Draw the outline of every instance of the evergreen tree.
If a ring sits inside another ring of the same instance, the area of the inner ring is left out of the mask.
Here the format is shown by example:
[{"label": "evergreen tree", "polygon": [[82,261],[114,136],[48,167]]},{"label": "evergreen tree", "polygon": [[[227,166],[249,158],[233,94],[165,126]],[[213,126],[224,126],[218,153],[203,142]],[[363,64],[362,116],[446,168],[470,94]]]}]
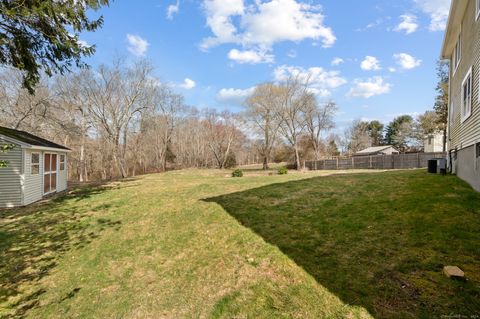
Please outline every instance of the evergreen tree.
[{"label": "evergreen tree", "polygon": [[396,117],[387,127],[386,130],[385,140],[388,145],[392,145],[403,150],[404,150],[408,147],[408,143],[414,135],[414,122],[413,118],[409,115],[404,115]]},{"label": "evergreen tree", "polygon": [[84,31],[94,31],[103,25],[103,17],[92,19],[86,16],[89,9],[98,10],[101,6],[109,4],[109,0],[85,0],[81,1],[73,0],[0,0],[0,64],[12,67],[24,71],[23,86],[33,94],[35,85],[39,82],[41,70],[50,76],[55,73],[63,74],[68,71],[74,66],[82,68],[86,66],[81,58],[94,54],[95,46],[88,46],[79,41],[79,34]]}]

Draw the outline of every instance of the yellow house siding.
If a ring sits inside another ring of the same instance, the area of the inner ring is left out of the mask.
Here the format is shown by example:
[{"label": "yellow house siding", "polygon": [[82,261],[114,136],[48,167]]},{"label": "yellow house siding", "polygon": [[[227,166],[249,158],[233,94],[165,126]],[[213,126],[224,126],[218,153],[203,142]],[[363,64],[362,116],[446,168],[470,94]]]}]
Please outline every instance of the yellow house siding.
[{"label": "yellow house siding", "polygon": [[[476,21],[475,11],[476,7],[475,0],[469,0],[462,23],[462,35],[461,39],[462,45],[462,57],[459,65],[456,71],[451,68],[450,97],[450,102],[449,106],[454,105],[452,116],[452,120],[450,123],[449,149],[462,149],[480,141],[480,106],[479,97],[480,75],[480,19]],[[462,83],[470,68],[472,68],[472,109],[470,117],[462,123],[461,115]]]}]

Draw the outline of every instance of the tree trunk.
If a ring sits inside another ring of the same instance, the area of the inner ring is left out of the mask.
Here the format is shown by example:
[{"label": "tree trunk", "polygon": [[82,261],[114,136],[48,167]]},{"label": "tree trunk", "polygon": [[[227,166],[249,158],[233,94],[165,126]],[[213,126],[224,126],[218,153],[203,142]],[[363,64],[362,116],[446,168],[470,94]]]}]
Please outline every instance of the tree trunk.
[{"label": "tree trunk", "polygon": [[296,168],[297,170],[301,170],[301,165],[300,161],[299,152],[297,145],[295,143],[294,147],[295,151],[295,156]]},{"label": "tree trunk", "polygon": [[79,176],[79,180],[80,182],[84,182],[85,161],[85,153],[84,140],[82,137],[82,143],[80,147],[80,165]]},{"label": "tree trunk", "polygon": [[264,156],[263,161],[263,170],[268,170],[269,168],[268,161],[269,163],[268,158],[267,156]]}]

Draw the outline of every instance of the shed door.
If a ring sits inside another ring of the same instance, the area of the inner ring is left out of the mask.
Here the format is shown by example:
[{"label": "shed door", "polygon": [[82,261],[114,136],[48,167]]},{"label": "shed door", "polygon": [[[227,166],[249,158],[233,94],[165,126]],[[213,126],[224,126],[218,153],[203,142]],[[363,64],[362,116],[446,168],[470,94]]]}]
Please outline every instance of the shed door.
[{"label": "shed door", "polygon": [[57,177],[57,154],[45,153],[44,156],[44,194],[47,194],[52,193],[56,191]]}]

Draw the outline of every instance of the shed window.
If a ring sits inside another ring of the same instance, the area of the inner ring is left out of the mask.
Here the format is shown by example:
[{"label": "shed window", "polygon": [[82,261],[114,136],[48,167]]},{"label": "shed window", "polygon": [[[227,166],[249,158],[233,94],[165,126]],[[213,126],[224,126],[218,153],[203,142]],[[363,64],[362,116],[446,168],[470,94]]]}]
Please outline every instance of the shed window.
[{"label": "shed window", "polygon": [[65,155],[60,155],[60,163],[59,161],[60,165],[60,171],[64,171],[65,169]]},{"label": "shed window", "polygon": [[466,120],[471,114],[472,89],[472,69],[470,69],[462,84],[462,103],[461,107],[462,115],[462,122]]},{"label": "shed window", "polygon": [[39,174],[40,160],[40,154],[38,153],[31,153],[31,175],[37,175]]}]

